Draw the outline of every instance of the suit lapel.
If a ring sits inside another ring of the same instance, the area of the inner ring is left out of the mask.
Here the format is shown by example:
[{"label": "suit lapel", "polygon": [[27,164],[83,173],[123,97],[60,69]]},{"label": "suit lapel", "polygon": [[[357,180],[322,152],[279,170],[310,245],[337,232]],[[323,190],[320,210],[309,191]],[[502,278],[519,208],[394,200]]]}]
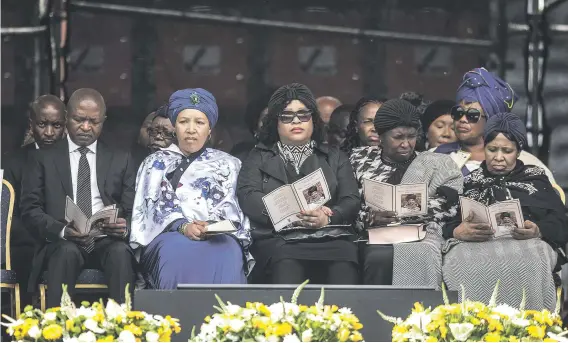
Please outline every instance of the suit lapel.
[{"label": "suit lapel", "polygon": [[104,189],[106,178],[107,173],[111,165],[113,154],[111,150],[107,148],[105,144],[100,141],[99,140],[97,144],[96,163],[97,183],[101,197],[106,205],[106,200]]},{"label": "suit lapel", "polygon": [[69,146],[66,138],[62,139],[60,147],[58,148],[58,152],[53,159],[55,167],[58,172],[65,191],[67,195],[73,199],[74,195],[72,184],[71,169],[70,165],[69,150]]}]

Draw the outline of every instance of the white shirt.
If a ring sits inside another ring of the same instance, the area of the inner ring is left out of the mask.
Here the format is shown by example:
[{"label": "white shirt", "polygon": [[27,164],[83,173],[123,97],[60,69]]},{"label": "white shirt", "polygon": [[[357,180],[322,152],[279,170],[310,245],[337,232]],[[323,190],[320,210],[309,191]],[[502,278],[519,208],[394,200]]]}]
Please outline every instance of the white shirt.
[{"label": "white shirt", "polygon": [[[90,170],[91,192],[92,214],[94,214],[103,208],[104,208],[104,204],[101,198],[97,182],[96,160],[97,142],[97,141],[88,146],[89,151],[86,156],[89,164]],[[73,196],[75,203],[77,198],[77,184],[79,163],[81,156],[81,154],[78,149],[81,148],[76,144],[67,135],[67,139],[69,144],[69,154],[71,174],[73,190]]]}]

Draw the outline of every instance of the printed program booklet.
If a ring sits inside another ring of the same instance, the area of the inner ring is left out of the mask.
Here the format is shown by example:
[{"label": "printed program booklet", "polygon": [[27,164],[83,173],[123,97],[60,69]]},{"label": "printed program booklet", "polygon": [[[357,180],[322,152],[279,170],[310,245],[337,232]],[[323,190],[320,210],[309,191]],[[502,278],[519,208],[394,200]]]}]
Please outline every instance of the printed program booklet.
[{"label": "printed program booklet", "polygon": [[118,210],[115,204],[107,206],[100,210],[89,218],[88,219],[82,211],[73,201],[68,195],[66,199],[65,219],[69,222],[73,222],[73,226],[82,234],[87,234],[92,237],[100,237],[104,235],[101,229],[104,224],[112,224],[116,223],[118,216]]},{"label": "printed program booklet", "polygon": [[306,211],[318,209],[331,199],[329,188],[321,168],[291,184],[280,187],[263,197],[262,199],[276,231],[278,231],[287,226],[295,222],[300,221],[298,217],[301,211]]},{"label": "printed program booklet", "polygon": [[494,237],[499,237],[509,235],[515,227],[523,227],[524,221],[520,203],[518,199],[504,201],[488,206],[466,197],[460,197],[460,203],[462,215],[462,220],[465,221],[468,217],[473,216],[470,221],[474,223],[484,223],[489,225],[495,232]]},{"label": "printed program booklet", "polygon": [[409,184],[393,185],[369,179],[363,179],[363,190],[365,202],[367,205],[376,210],[389,211],[393,211],[397,213],[398,217],[406,217],[427,214],[428,189],[426,183],[416,184]]}]

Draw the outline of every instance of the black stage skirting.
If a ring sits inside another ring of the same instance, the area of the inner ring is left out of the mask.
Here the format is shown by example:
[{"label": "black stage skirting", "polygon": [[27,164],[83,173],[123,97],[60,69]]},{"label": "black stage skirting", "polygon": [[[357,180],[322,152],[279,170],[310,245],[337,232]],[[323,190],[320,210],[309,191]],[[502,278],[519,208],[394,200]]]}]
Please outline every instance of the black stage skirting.
[{"label": "black stage skirting", "polygon": [[[281,295],[288,302],[296,286],[280,285],[180,285],[179,289],[174,291],[146,290],[139,290],[135,292],[134,301],[134,308],[153,314],[168,315],[179,318],[182,329],[181,335],[172,338],[177,341],[187,341],[194,325],[197,333],[205,317],[214,313],[213,305],[218,305],[214,295],[218,295],[225,301],[244,306],[247,301],[253,302],[258,301],[268,305],[279,301]],[[404,317],[408,316],[415,302],[422,302],[426,307],[430,306],[434,307],[443,303],[441,292],[425,288],[420,289],[383,286],[333,286],[325,285],[325,304],[334,304],[340,307],[349,307],[357,315],[364,327],[361,331],[366,341],[390,341],[392,324],[383,321],[377,313],[378,309],[389,316]],[[298,304],[310,305],[315,303],[319,298],[321,285],[308,285],[303,291],[299,299]],[[457,302],[458,297],[457,292],[448,292],[450,302]]]}]

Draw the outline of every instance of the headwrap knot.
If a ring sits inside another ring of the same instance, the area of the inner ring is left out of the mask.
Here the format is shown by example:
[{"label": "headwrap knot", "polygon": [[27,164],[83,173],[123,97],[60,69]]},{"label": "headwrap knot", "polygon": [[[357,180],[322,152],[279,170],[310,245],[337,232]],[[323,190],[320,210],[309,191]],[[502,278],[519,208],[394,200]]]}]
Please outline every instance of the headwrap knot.
[{"label": "headwrap knot", "polygon": [[458,103],[462,101],[469,102],[479,102],[488,118],[496,114],[511,111],[518,97],[510,85],[484,68],[477,68],[468,72],[464,75],[462,84],[458,87],[456,100]]},{"label": "headwrap knot", "polygon": [[384,102],[377,112],[374,121],[375,128],[378,134],[382,134],[395,128],[400,127],[412,127],[417,129],[421,129],[420,115],[417,109],[413,105],[406,101],[401,99],[394,99]]},{"label": "headwrap knot", "polygon": [[505,133],[512,136],[521,149],[527,145],[527,133],[526,128],[524,124],[520,118],[516,115],[512,113],[500,113],[489,118],[485,126],[484,131],[484,139],[486,143],[488,138],[492,133],[497,132]]},{"label": "headwrap knot", "polygon": [[174,92],[170,97],[167,109],[167,115],[173,125],[175,126],[177,118],[180,112],[186,109],[195,109],[205,114],[209,121],[211,129],[214,127],[218,120],[218,108],[215,97],[207,90],[200,88],[196,88],[194,89],[185,89]]}]

